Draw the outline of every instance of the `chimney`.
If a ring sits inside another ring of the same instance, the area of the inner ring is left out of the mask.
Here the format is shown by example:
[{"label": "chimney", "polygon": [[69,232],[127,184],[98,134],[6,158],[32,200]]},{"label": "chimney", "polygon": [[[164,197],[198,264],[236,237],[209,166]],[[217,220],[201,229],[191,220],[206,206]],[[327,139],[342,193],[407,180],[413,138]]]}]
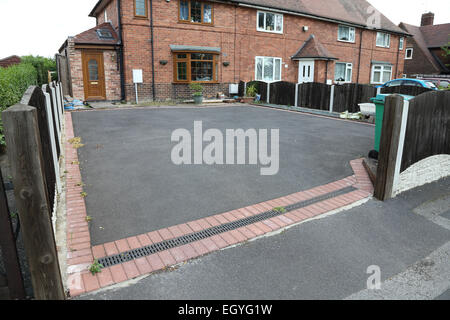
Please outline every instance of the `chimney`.
[{"label": "chimney", "polygon": [[421,22],[421,26],[426,26],[435,24],[434,23],[434,13],[430,12],[426,13],[425,12],[422,16]]}]

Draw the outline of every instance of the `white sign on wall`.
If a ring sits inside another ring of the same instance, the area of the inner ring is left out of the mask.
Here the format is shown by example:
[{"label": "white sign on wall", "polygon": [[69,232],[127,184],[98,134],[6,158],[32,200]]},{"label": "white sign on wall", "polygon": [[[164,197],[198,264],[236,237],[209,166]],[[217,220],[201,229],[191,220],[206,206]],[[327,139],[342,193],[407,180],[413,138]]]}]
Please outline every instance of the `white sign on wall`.
[{"label": "white sign on wall", "polygon": [[133,82],[136,83],[143,83],[143,73],[142,69],[133,69]]}]

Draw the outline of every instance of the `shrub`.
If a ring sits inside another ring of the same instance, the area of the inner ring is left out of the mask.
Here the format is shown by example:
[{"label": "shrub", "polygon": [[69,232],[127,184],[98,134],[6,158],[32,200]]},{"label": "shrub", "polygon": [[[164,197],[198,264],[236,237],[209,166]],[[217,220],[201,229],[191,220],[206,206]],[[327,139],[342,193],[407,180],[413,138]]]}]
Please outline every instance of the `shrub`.
[{"label": "shrub", "polygon": [[201,84],[197,83],[192,83],[189,85],[191,89],[192,90],[194,91],[193,96],[202,96],[203,94],[203,86]]},{"label": "shrub", "polygon": [[18,65],[14,65],[7,68],[0,68],[0,146],[5,144],[3,133],[3,125],[1,119],[1,112],[6,109],[6,108],[19,102],[27,89],[31,85],[36,85],[37,73],[35,69],[31,64],[23,63]]},{"label": "shrub", "polygon": [[247,88],[246,96],[249,97],[256,97],[257,91],[256,85],[254,84],[250,85]]},{"label": "shrub", "polygon": [[48,83],[48,71],[55,72],[52,75],[52,80],[57,80],[56,67],[56,63],[55,59],[47,58],[39,56],[25,56],[21,58],[23,63],[27,63],[33,65],[37,72],[37,82],[39,86]]}]

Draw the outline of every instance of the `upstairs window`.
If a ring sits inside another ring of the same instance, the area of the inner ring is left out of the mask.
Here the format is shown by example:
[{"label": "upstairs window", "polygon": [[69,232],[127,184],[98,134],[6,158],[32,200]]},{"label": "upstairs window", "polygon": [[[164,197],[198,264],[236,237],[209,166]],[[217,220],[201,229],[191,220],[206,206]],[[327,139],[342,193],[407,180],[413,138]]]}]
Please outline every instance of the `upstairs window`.
[{"label": "upstairs window", "polygon": [[403,37],[401,37],[399,41],[399,49],[401,52],[404,48],[404,42],[405,38]]},{"label": "upstairs window", "polygon": [[353,27],[343,26],[339,26],[338,29],[338,39],[339,41],[350,42],[354,43],[355,41],[355,28]]},{"label": "upstairs window", "polygon": [[282,59],[273,57],[256,57],[255,79],[261,81],[271,82],[276,81],[281,81],[281,69]]},{"label": "upstairs window", "polygon": [[389,48],[390,46],[390,34],[379,32],[377,34],[376,42],[376,46],[381,47]]},{"label": "upstairs window", "polygon": [[134,0],[134,5],[135,17],[147,18],[148,16],[147,11],[148,13],[147,6],[147,0]]},{"label": "upstairs window", "polygon": [[408,60],[413,58],[413,48],[409,48],[407,49],[406,50],[405,59],[407,59]]},{"label": "upstairs window", "polygon": [[199,1],[185,0],[179,0],[179,21],[183,22],[201,24],[209,24],[209,25],[213,24],[213,8],[212,4]]},{"label": "upstairs window", "polygon": [[259,31],[268,32],[279,33],[283,33],[283,16],[282,14],[278,14],[267,12],[258,11],[257,14],[257,30]]}]

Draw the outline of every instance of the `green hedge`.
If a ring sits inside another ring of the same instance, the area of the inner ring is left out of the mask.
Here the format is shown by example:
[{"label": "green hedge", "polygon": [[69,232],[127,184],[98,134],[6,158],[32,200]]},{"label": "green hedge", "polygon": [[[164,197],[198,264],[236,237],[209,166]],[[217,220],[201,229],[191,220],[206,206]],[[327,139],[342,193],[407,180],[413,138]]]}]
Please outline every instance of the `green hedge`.
[{"label": "green hedge", "polygon": [[[37,85],[37,72],[33,65],[25,63],[22,64],[16,65],[6,68],[0,68],[0,112],[6,109],[6,108],[19,102],[23,95],[30,85]],[[0,114],[0,145],[4,145],[3,126],[1,119],[1,112]]]},{"label": "green hedge", "polygon": [[44,84],[48,83],[48,71],[54,72],[52,75],[52,80],[57,80],[56,67],[56,63],[55,59],[47,58],[39,56],[22,56],[22,63],[27,63],[33,65],[37,72],[37,83],[40,87]]}]

